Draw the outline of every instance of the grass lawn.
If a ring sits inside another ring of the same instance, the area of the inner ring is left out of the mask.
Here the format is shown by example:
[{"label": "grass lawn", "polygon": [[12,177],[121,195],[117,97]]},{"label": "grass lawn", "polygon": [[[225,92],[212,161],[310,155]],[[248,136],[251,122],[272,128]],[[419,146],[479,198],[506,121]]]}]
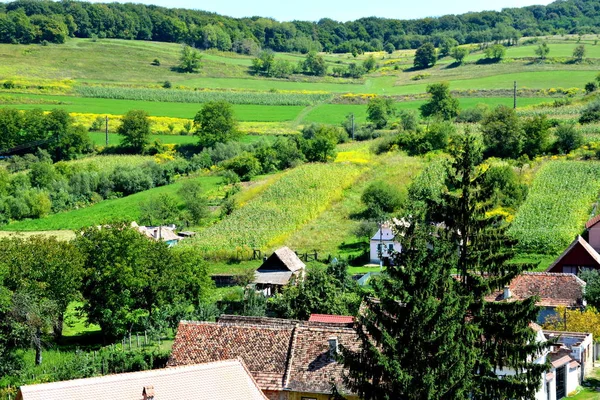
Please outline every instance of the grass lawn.
[{"label": "grass lawn", "polygon": [[[35,99],[39,101],[47,100],[53,102],[59,101],[64,104],[9,104],[2,106],[23,109],[29,109],[40,108],[44,110],[51,110],[57,108],[66,110],[70,112],[123,115],[130,110],[137,109],[145,110],[150,116],[157,116],[192,119],[201,108],[202,104],[184,103],[175,103],[129,100],[120,100],[78,97],[74,96],[42,95],[25,94],[27,95],[10,94],[17,99],[22,98]],[[294,120],[304,106],[273,106],[251,105],[232,105],[236,118],[240,121],[275,122]]]},{"label": "grass lawn", "polygon": [[[101,224],[106,221],[123,220],[134,221],[139,220],[140,212],[139,204],[161,193],[169,193],[179,197],[177,192],[182,185],[184,178],[173,184],[155,188],[118,199],[102,201],[92,206],[50,215],[44,218],[31,220],[24,220],[0,227],[0,230],[13,231],[35,231],[58,230],[75,230],[83,227]],[[222,178],[215,176],[203,176],[195,178],[187,178],[200,180],[205,193],[208,197],[221,195],[219,187]]]},{"label": "grass lawn", "polygon": [[55,230],[53,231],[49,230],[47,231],[25,231],[27,232],[19,231],[0,231],[0,239],[8,237],[19,236],[24,237],[28,237],[38,235],[47,236],[51,236],[55,237],[59,240],[69,241],[75,238],[75,232],[68,230]]},{"label": "grass lawn", "polygon": [[80,302],[71,302],[68,307],[65,316],[65,323],[63,329],[63,336],[70,338],[83,335],[88,335],[100,332],[100,326],[93,324],[87,324],[87,317],[80,315],[76,309],[83,304]]}]

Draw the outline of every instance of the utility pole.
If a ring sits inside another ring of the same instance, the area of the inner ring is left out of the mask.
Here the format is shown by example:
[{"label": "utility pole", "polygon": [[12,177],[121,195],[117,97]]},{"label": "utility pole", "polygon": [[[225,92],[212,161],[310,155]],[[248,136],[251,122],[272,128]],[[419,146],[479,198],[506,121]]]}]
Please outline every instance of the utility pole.
[{"label": "utility pole", "polygon": [[517,107],[517,81],[514,81],[514,85],[513,96],[514,101],[513,108],[516,109]]},{"label": "utility pole", "polygon": [[109,143],[108,128],[108,116],[105,116],[105,143],[107,147]]}]

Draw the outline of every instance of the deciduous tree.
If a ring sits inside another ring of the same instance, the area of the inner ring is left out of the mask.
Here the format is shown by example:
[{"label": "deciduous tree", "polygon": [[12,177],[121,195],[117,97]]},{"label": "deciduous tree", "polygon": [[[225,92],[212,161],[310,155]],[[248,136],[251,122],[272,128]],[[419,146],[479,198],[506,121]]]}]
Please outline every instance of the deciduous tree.
[{"label": "deciduous tree", "polygon": [[117,130],[118,133],[123,136],[122,144],[136,152],[141,153],[149,143],[151,132],[150,128],[151,124],[148,113],[143,110],[129,110],[123,117],[120,125]]},{"label": "deciduous tree", "polygon": [[420,107],[420,110],[423,117],[435,116],[447,120],[454,118],[458,115],[460,107],[459,101],[450,94],[449,83],[445,82],[440,82],[442,83],[432,84],[427,86],[426,91],[431,95],[431,99]]},{"label": "deciduous tree", "polygon": [[199,144],[204,147],[210,147],[218,143],[226,143],[237,137],[239,133],[236,128],[237,124],[231,104],[224,101],[212,101],[205,104],[201,110],[196,115],[194,119],[195,133],[199,138]]},{"label": "deciduous tree", "polygon": [[431,67],[435,65],[437,61],[437,53],[433,43],[427,42],[417,49],[415,54],[414,63],[414,67],[417,68],[422,69]]}]

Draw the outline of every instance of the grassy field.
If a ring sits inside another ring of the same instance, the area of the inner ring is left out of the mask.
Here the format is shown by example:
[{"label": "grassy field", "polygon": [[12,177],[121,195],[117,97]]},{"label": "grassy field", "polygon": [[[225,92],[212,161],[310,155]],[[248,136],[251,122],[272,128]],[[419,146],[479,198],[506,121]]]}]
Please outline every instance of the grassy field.
[{"label": "grassy field", "polygon": [[[122,220],[133,221],[139,220],[140,212],[139,203],[161,193],[168,193],[177,196],[177,192],[183,183],[183,179],[173,184],[155,188],[118,199],[105,200],[92,206],[51,215],[40,219],[20,221],[0,227],[0,230],[9,231],[37,231],[60,230],[75,230],[83,227],[101,224],[106,221]],[[220,189],[221,178],[216,176],[204,176],[190,179],[196,179],[200,181],[207,196],[222,196]]]}]

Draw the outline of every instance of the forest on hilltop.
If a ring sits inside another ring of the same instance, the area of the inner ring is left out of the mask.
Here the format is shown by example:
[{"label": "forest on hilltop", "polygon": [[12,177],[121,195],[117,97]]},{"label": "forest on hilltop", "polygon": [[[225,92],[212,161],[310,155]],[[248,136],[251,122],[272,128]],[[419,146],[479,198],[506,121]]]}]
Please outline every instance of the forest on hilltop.
[{"label": "forest on hilltop", "polygon": [[416,49],[426,42],[432,42],[437,46],[447,38],[454,38],[459,44],[515,41],[522,36],[535,36],[553,34],[584,34],[600,32],[600,0],[558,0],[546,6],[537,5],[520,8],[507,8],[500,11],[486,11],[411,20],[391,19],[369,17],[347,22],[340,22],[325,18],[315,22],[303,21],[281,22],[263,17],[233,18],[198,10],[176,9],[140,4],[102,4],[67,0],[59,2],[44,0],[19,0],[0,4],[0,43],[63,43],[67,37],[132,39],[184,43],[200,48],[252,54],[260,48],[268,48],[275,51],[298,52],[306,53],[312,50],[340,53],[406,49]]}]

